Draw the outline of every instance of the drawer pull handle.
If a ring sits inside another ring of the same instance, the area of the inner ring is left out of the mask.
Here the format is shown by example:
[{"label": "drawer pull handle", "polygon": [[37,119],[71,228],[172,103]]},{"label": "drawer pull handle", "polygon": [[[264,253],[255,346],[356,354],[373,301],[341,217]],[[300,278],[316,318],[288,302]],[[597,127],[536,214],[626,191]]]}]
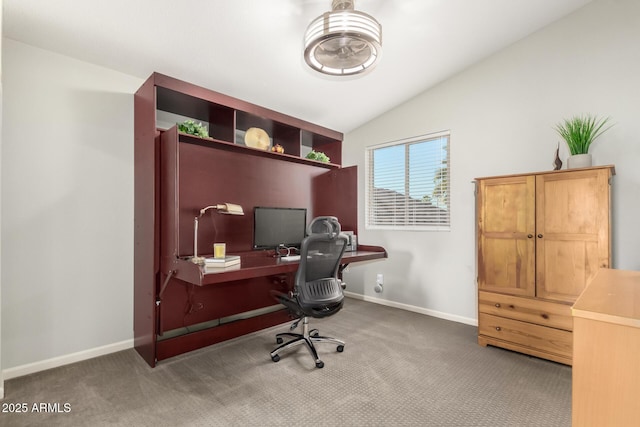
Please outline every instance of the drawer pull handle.
[{"label": "drawer pull handle", "polygon": [[538,234],[537,236],[538,238],[542,238],[544,236],[542,234]]},{"label": "drawer pull handle", "polygon": [[528,234],[527,237],[529,238],[533,238],[533,235],[532,234]]},{"label": "drawer pull handle", "polygon": [[502,307],[501,306],[501,304],[499,303],[495,303],[495,307],[498,308]]},{"label": "drawer pull handle", "polygon": [[496,331],[501,331],[501,327],[498,326],[494,329],[496,329]]}]

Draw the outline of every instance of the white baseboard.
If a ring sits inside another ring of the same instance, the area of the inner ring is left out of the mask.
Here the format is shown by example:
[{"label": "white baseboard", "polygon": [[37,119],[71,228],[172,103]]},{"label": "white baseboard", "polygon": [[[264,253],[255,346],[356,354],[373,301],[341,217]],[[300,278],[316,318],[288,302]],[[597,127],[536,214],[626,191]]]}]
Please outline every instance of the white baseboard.
[{"label": "white baseboard", "polygon": [[348,297],[378,304],[388,306],[405,310],[448,320],[473,326],[477,326],[478,322],[477,319],[470,318],[459,316],[415,306],[410,305],[373,297],[345,291],[344,294]]},{"label": "white baseboard", "polygon": [[134,344],[134,340],[130,339],[124,341],[82,351],[45,360],[27,364],[3,370],[3,376],[5,381],[11,379],[62,366],[81,361],[116,352],[132,348]]}]

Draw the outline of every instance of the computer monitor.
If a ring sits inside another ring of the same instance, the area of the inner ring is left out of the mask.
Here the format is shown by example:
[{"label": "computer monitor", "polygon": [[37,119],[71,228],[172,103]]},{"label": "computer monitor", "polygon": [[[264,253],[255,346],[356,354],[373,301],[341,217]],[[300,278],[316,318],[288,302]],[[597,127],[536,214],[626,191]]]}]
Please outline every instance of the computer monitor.
[{"label": "computer monitor", "polygon": [[306,208],[264,207],[255,207],[254,212],[254,238],[253,245],[254,249],[270,249],[279,247],[281,245],[288,247],[300,247],[302,241],[305,237],[306,231]]}]

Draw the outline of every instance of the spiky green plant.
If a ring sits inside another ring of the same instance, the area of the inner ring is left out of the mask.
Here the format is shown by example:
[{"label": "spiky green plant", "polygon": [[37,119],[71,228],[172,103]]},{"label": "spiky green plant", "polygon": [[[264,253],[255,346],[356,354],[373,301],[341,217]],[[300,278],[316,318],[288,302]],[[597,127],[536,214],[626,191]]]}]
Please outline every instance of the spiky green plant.
[{"label": "spiky green plant", "polygon": [[581,116],[575,116],[570,119],[566,119],[562,122],[556,125],[555,129],[558,133],[566,142],[569,148],[571,155],[582,154],[587,154],[590,146],[597,137],[613,126],[604,127],[609,121],[610,117],[602,118],[588,114]]}]

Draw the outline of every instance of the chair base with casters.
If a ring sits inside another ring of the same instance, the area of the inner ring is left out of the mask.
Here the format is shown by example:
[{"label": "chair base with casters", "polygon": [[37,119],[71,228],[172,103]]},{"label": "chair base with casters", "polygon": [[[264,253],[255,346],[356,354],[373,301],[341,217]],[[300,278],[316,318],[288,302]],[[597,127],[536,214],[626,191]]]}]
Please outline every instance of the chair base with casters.
[{"label": "chair base with casters", "polygon": [[[294,331],[302,321],[302,333],[285,332],[276,334],[276,342],[281,345],[271,352],[271,359],[275,362],[279,361],[281,352],[304,344],[313,358],[317,368],[324,368],[324,363],[319,358],[314,343],[321,343],[326,342],[336,344],[338,353],[344,350],[345,342],[335,338],[320,335],[317,329],[309,329],[309,317],[322,318],[333,315],[343,307],[343,295],[342,291],[346,285],[341,280],[334,278],[327,278],[305,283],[305,287],[298,295],[292,294],[274,293],[274,297],[282,304],[286,306],[291,314],[298,319],[290,326],[290,331]],[[314,303],[305,303],[305,299],[311,299],[312,295]],[[293,338],[285,343],[283,337]],[[318,305],[318,301],[323,302]]]},{"label": "chair base with casters", "polygon": [[[309,330],[309,326],[308,317],[304,316],[293,323],[290,329],[293,330],[298,326],[298,323],[302,321],[302,334],[291,333],[291,332],[280,333],[276,335],[276,342],[281,345],[271,352],[271,358],[275,363],[280,360],[280,352],[305,344],[307,348],[314,360],[317,368],[324,368],[324,363],[319,358],[314,343],[326,342],[330,343],[337,344],[337,352],[343,352],[345,343],[343,341],[333,338],[319,335],[319,331],[316,329]],[[283,337],[291,337],[293,339],[283,344]]]}]

